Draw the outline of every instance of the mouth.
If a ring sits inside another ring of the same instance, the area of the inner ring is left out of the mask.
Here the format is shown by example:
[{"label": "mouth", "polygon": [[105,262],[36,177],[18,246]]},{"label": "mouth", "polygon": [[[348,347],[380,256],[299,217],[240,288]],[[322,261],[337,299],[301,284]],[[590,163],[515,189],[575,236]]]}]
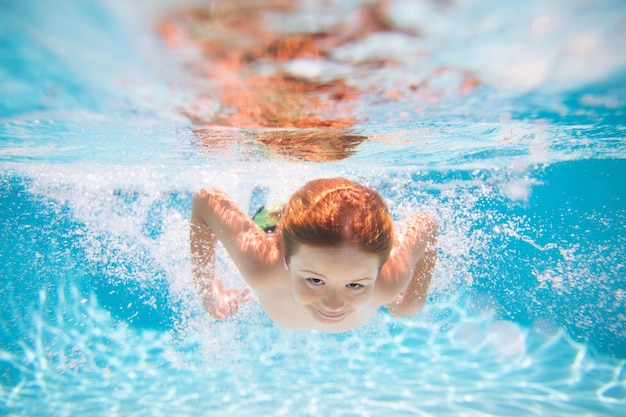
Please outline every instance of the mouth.
[{"label": "mouth", "polygon": [[345,311],[341,312],[329,312],[314,308],[314,310],[318,315],[324,319],[336,321],[343,319],[346,314],[346,312]]}]

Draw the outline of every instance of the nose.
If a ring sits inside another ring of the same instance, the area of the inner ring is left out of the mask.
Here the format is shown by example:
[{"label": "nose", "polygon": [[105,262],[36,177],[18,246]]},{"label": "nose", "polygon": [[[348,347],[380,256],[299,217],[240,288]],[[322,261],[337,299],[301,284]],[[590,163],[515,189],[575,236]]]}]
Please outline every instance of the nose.
[{"label": "nose", "polygon": [[336,311],[340,311],[344,305],[344,300],[340,292],[335,290],[328,290],[324,295],[321,300],[322,304],[324,308],[331,312]]}]

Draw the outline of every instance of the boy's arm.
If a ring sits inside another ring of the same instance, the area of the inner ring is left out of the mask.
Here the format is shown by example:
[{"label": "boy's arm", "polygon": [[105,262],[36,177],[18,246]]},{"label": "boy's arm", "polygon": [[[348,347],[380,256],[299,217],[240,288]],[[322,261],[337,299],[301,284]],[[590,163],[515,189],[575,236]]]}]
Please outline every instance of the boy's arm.
[{"label": "boy's arm", "polygon": [[190,231],[190,242],[192,269],[193,276],[196,289],[202,298],[204,306],[211,316],[218,319],[224,319],[225,317],[234,315],[238,310],[239,304],[249,300],[248,289],[226,289],[215,275],[214,264],[215,266],[215,247],[217,243],[217,239],[208,227],[205,222],[196,217],[192,217]]},{"label": "boy's arm", "polygon": [[424,213],[420,213],[406,219],[398,228],[389,260],[384,264],[380,274],[381,295],[390,313],[397,317],[404,317],[412,315],[420,311],[425,305],[427,298],[427,294],[437,257],[437,223],[432,217]]},{"label": "boy's arm", "polygon": [[277,256],[276,246],[256,224],[224,193],[216,189],[204,188],[194,194],[191,217],[190,242],[192,269],[195,284],[204,301],[205,306],[213,317],[222,318],[235,314],[240,303],[251,299],[246,289],[226,289],[215,275],[215,248],[218,240],[222,243],[246,281],[250,284],[262,271],[264,265],[268,265],[273,255]]}]

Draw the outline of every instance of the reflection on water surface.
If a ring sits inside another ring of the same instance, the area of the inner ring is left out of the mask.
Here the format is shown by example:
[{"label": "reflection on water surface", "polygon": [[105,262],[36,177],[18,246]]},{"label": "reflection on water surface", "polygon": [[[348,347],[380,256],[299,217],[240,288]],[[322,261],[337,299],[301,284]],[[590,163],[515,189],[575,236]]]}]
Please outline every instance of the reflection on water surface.
[{"label": "reflection on water surface", "polygon": [[[397,24],[390,13],[388,0],[369,3],[344,4],[323,2],[314,10],[294,1],[258,1],[241,0],[233,2],[209,2],[206,6],[174,12],[161,21],[158,30],[163,42],[182,53],[193,47],[197,53],[188,62],[188,69],[197,76],[193,103],[185,104],[181,111],[198,126],[194,131],[200,145],[210,150],[220,147],[220,140],[241,141],[240,132],[215,128],[226,126],[246,130],[245,141],[253,140],[276,153],[291,158],[310,161],[340,160],[352,155],[358,145],[366,139],[377,140],[376,136],[366,136],[359,133],[358,124],[364,121],[360,107],[403,99],[413,105],[398,116],[407,119],[436,97],[422,74],[415,72],[415,63],[424,59],[419,47],[419,27],[411,30]],[[441,67],[433,70],[432,78],[456,79],[457,91],[466,94],[481,83],[469,73]],[[394,77],[400,71],[414,76]]]}]

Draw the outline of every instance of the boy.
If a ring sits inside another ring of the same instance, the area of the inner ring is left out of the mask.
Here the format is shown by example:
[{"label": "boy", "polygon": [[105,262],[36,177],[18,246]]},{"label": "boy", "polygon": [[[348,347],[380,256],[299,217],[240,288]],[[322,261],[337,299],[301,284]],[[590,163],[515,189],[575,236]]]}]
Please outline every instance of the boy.
[{"label": "boy", "polygon": [[201,189],[194,195],[191,220],[190,241],[194,279],[205,306],[213,317],[221,319],[236,313],[240,304],[252,299],[247,289],[226,289],[214,274],[215,246],[219,240],[224,246],[248,285],[255,291],[266,313],[278,324],[295,329],[314,329],[326,332],[344,332],[362,325],[375,314],[379,307],[386,305],[391,315],[402,317],[418,313],[424,306],[437,255],[436,248],[437,224],[430,216],[420,213],[405,219],[395,231],[388,209],[380,195],[371,189],[343,178],[311,180],[292,195],[281,213],[272,213],[277,223],[275,231],[268,234],[220,190],[208,188]]}]

